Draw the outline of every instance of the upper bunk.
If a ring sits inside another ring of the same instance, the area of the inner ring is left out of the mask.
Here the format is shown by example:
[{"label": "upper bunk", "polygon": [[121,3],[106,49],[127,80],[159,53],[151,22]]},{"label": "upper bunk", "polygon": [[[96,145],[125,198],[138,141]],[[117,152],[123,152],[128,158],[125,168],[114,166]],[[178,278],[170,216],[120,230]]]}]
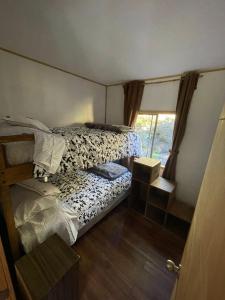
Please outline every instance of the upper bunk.
[{"label": "upper bunk", "polygon": [[[80,169],[84,170],[100,164],[129,157],[140,156],[140,143],[139,138],[136,132],[130,130],[116,131],[98,129],[83,127],[66,127],[54,128],[48,133],[35,129],[24,127],[11,126],[9,127],[0,127],[0,143],[4,144],[8,165],[16,165],[34,162],[34,177],[44,177],[57,172],[64,174]],[[18,137],[14,143],[13,136],[19,134],[23,136],[23,141],[18,142]],[[4,143],[7,139],[11,141],[10,143]],[[31,137],[32,133],[34,136],[33,142]]]}]

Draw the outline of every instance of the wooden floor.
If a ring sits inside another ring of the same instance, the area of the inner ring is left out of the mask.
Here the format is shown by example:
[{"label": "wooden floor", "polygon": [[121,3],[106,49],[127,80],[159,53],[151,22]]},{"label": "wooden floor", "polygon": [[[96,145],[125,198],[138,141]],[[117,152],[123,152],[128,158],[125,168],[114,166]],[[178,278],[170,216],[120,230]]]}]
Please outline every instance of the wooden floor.
[{"label": "wooden floor", "polygon": [[175,279],[174,275],[168,272],[165,268],[166,259],[169,258],[179,263],[185,242],[161,227],[151,223],[135,212],[120,204],[116,209],[93,228],[75,244],[74,248],[81,257],[80,264],[80,300],[112,300],[129,299],[148,300],[155,299],[164,300],[169,299]]}]

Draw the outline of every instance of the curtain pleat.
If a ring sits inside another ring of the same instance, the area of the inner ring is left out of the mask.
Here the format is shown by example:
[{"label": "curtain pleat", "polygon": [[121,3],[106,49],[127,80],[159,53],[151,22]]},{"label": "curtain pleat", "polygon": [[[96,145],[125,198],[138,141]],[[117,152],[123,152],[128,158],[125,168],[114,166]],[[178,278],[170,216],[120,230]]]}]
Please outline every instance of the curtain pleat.
[{"label": "curtain pleat", "polygon": [[174,127],[173,142],[169,157],[166,163],[164,171],[162,177],[170,180],[175,181],[176,177],[176,169],[177,157],[179,152],[179,148],[183,139],[185,132],[187,121],[189,111],[191,103],[192,98],[198,82],[199,76],[198,72],[193,71],[187,73],[183,75],[180,81],[178,96],[176,110],[176,118]]},{"label": "curtain pleat", "polygon": [[124,90],[124,125],[132,127],[134,127],[141,104],[144,88],[144,81],[139,80],[135,80],[135,81],[128,82],[123,86]]}]

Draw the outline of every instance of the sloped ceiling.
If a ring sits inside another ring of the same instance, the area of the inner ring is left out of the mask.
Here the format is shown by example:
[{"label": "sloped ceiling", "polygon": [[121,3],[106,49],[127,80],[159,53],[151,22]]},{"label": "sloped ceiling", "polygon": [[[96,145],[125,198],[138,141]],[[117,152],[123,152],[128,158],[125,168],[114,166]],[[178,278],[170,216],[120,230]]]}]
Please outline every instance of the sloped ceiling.
[{"label": "sloped ceiling", "polygon": [[104,83],[113,83],[118,81],[174,74],[191,69],[218,67],[225,65],[225,0],[13,0],[0,0],[0,46],[79,74]]}]

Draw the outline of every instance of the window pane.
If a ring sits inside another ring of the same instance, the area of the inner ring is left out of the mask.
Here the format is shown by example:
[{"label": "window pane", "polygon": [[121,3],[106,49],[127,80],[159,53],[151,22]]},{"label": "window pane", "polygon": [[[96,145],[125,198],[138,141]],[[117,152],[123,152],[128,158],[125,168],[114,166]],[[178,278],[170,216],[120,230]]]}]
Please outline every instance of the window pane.
[{"label": "window pane", "polygon": [[166,162],[169,155],[169,150],[171,149],[172,143],[174,124],[175,118],[175,114],[159,114],[158,116],[158,120],[155,135],[153,146],[152,157],[160,160],[162,165],[164,166]]},{"label": "window pane", "polygon": [[156,115],[149,115],[139,114],[136,122],[136,126],[135,127],[140,137],[142,146],[142,156],[147,157],[151,157],[152,150],[152,146],[154,130],[156,123]]}]

